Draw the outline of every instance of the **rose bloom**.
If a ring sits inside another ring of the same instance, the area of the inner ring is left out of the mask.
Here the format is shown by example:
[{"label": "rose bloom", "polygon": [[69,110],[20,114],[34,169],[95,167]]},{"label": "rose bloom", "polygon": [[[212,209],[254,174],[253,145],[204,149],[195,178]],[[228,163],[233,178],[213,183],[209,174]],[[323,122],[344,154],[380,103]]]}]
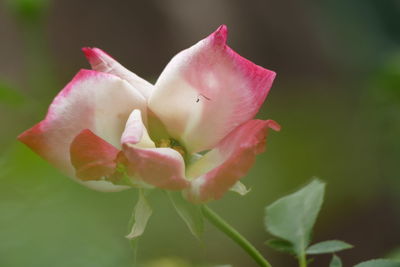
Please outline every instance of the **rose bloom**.
[{"label": "rose bloom", "polygon": [[271,88],[275,73],[253,63],[239,55],[226,45],[227,29],[223,24],[213,33],[193,46],[177,54],[167,65],[154,85],[146,81],[129,71],[107,54],[98,48],[82,48],[93,70],[80,70],[72,80],[55,98],[50,106],[45,119],[20,135],[18,139],[46,160],[77,182],[95,190],[104,191],[119,191],[133,187],[158,188],[183,192],[184,196],[192,202],[204,202],[219,198],[242,178],[254,163],[255,155],[264,151],[268,127],[279,131],[279,125],[271,120],[253,120]]}]

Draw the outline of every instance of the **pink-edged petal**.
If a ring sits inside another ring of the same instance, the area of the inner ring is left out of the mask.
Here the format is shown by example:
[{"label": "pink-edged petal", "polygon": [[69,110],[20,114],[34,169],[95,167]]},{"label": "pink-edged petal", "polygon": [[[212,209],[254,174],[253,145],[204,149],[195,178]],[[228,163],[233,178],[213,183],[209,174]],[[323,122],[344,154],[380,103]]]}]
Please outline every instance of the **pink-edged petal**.
[{"label": "pink-edged petal", "polygon": [[174,190],[181,190],[189,186],[189,182],[185,179],[185,167],[183,158],[178,152],[170,148],[139,148],[129,144],[124,144],[123,149],[124,155],[128,163],[128,174],[137,177],[144,182],[163,189]]},{"label": "pink-edged petal", "polygon": [[219,199],[227,191],[241,178],[245,175],[254,163],[256,155],[264,151],[266,142],[266,138],[268,127],[276,130],[280,130],[280,126],[275,122],[271,120],[251,120],[238,127],[219,143],[217,147],[209,152],[192,166],[188,171],[188,176],[200,176],[192,179],[191,187],[186,191],[186,195],[189,200],[195,202],[204,202],[215,199]]},{"label": "pink-edged petal", "polygon": [[185,166],[183,158],[178,152],[170,148],[155,148],[154,144],[149,137],[141,118],[140,111],[134,110],[127,121],[126,127],[121,139],[121,142],[123,146],[123,156],[120,161],[122,164],[126,165],[128,175],[137,179],[141,180],[146,183],[160,188],[172,190],[180,190],[187,187],[189,184],[185,177]]},{"label": "pink-edged petal", "polygon": [[252,118],[258,111],[265,99],[275,77],[275,73],[257,65],[242,57],[226,45],[227,33],[227,28],[223,25],[212,34],[200,42],[176,55],[165,68],[155,85],[155,89],[149,100],[149,107],[161,120],[167,128],[172,137],[182,142],[190,153],[211,149],[229,133],[238,126]]},{"label": "pink-edged petal", "polygon": [[92,67],[92,69],[98,71],[113,74],[127,81],[147,99],[151,94],[153,90],[153,85],[141,78],[124,67],[109,55],[100,49],[98,48],[92,48],[86,47],[81,49],[87,58]]},{"label": "pink-edged petal", "polygon": [[107,178],[115,174],[117,165],[116,164],[120,151],[100,137],[96,135],[88,129],[84,129],[80,134],[78,134],[70,145],[71,162],[75,169],[75,173],[76,181],[81,184],[94,190],[106,192],[117,192],[131,188],[130,186],[120,185],[116,185],[102,178]]},{"label": "pink-edged petal", "polygon": [[75,169],[77,178],[84,181],[93,180],[98,180],[111,175],[115,172],[116,166],[116,160],[119,150],[101,138],[96,135],[88,129],[85,129],[75,137],[70,146],[70,152],[71,162]]},{"label": "pink-edged petal", "polygon": [[50,106],[45,119],[30,129],[21,134],[18,139],[24,143],[41,156],[69,176],[73,178],[75,174],[75,170],[70,161],[70,145],[74,138],[84,129],[88,129],[101,138],[115,147],[120,148],[120,138],[125,126],[126,121],[132,111],[136,108],[146,110],[146,104],[144,98],[140,95],[125,81],[113,75],[90,70],[81,70],[65,88],[59,93]]}]

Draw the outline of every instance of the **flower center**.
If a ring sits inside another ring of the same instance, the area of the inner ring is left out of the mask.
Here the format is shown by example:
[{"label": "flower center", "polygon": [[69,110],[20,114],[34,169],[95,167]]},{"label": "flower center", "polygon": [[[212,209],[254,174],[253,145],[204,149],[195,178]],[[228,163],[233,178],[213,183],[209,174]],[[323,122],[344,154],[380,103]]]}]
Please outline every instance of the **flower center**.
[{"label": "flower center", "polygon": [[162,147],[167,148],[171,148],[173,149],[182,155],[182,156],[184,159],[187,153],[185,148],[176,140],[172,138],[163,138],[165,139],[160,139],[160,140],[156,142],[156,146],[162,148]]}]

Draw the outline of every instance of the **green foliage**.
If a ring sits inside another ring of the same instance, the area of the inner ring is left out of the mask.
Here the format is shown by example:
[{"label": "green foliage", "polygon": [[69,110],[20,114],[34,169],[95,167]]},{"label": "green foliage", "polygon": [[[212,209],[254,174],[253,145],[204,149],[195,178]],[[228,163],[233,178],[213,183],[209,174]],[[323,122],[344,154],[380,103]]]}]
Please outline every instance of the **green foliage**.
[{"label": "green foliage", "polygon": [[[308,247],[311,237],[311,233],[322,204],[325,190],[325,184],[316,178],[315,180],[296,192],[277,200],[266,208],[266,216],[265,220],[267,231],[277,237],[282,238],[277,240],[275,239],[267,241],[268,246],[278,251],[296,255],[299,261],[300,266],[307,266],[307,260],[306,255],[311,255],[331,253],[337,252],[343,250],[352,248],[352,245],[342,241],[336,240],[323,241]],[[341,267],[342,265],[340,258],[333,256],[329,267]]]},{"label": "green foliage", "polygon": [[342,262],[340,258],[336,255],[333,255],[333,256],[329,265],[329,267],[342,267]]},{"label": "green foliage", "polygon": [[146,227],[148,221],[152,213],[152,210],[144,195],[143,189],[139,189],[139,198],[134,210],[134,212],[132,216],[131,223],[132,227],[131,232],[125,237],[129,239],[134,239],[142,235]]},{"label": "green foliage", "polygon": [[371,260],[360,263],[354,266],[355,267],[400,267],[400,262],[392,261],[393,260],[379,259],[373,259],[375,260]]},{"label": "green foliage", "polygon": [[288,241],[293,244],[294,250],[298,256],[303,254],[310,241],[310,235],[320,209],[323,201],[325,187],[325,183],[322,182],[317,179],[298,191],[282,198],[269,205],[266,209],[266,220],[265,218],[266,229],[275,236]]},{"label": "green foliage", "polygon": [[204,220],[203,215],[201,211],[201,206],[193,204],[189,202],[183,198],[181,192],[168,192],[169,199],[170,199],[176,211],[186,224],[193,235],[199,239],[200,239],[202,234],[204,230]]},{"label": "green foliage", "polygon": [[345,242],[338,240],[331,240],[327,241],[324,241],[313,245],[307,248],[306,253],[310,255],[321,254],[332,253],[340,251],[347,249],[353,248],[353,246]]},{"label": "green foliage", "polygon": [[266,242],[267,246],[268,246],[273,249],[278,251],[287,253],[291,254],[295,254],[293,246],[290,242],[283,240],[275,239],[271,239],[267,241]]}]

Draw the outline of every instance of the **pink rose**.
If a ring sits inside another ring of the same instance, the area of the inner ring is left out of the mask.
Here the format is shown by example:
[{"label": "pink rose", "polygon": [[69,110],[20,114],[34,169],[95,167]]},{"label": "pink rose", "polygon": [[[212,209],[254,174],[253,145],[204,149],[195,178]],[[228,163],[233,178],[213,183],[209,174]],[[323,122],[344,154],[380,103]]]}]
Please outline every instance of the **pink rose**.
[{"label": "pink rose", "polygon": [[210,35],[193,46],[177,54],[168,64],[154,86],[126,69],[106,53],[96,47],[82,49],[94,70],[80,70],[72,80],[56,97],[50,106],[45,119],[20,135],[18,139],[74,180],[90,188],[101,191],[118,191],[133,187],[157,187],[169,190],[180,190],[191,202],[203,202],[219,198],[246,174],[253,163],[256,155],[264,150],[268,127],[279,131],[280,126],[272,120],[253,120],[269,91],[275,76],[274,72],[258,66],[239,55],[226,45],[227,28],[223,25]]}]

